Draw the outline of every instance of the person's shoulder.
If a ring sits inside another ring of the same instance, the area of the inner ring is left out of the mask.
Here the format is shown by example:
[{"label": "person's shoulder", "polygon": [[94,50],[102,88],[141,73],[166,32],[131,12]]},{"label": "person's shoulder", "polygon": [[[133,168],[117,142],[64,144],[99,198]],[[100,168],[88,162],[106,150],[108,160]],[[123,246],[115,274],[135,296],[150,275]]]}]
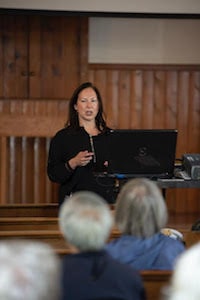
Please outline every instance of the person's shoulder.
[{"label": "person's shoulder", "polygon": [[69,135],[75,134],[77,131],[73,128],[69,126],[65,127],[61,128],[63,129],[58,130],[54,136],[55,137],[62,137],[64,134],[64,136]]},{"label": "person's shoulder", "polygon": [[113,129],[107,126],[105,128],[105,132],[110,133],[114,130]]},{"label": "person's shoulder", "polygon": [[100,134],[103,135],[109,135],[112,131],[112,129],[111,128],[106,126],[101,132]]},{"label": "person's shoulder", "polygon": [[64,134],[65,136],[66,132],[66,128],[61,128],[63,129],[58,130],[54,135],[52,138],[52,140],[56,140],[62,138]]}]

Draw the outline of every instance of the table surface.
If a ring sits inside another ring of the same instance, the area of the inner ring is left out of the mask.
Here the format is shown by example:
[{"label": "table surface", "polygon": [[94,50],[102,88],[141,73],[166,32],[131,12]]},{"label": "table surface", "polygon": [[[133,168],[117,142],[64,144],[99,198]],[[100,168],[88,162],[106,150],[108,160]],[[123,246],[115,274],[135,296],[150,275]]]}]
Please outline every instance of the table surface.
[{"label": "table surface", "polygon": [[174,179],[157,179],[156,182],[160,188],[200,188],[200,180],[187,180],[176,178],[172,178]]},{"label": "table surface", "polygon": [[[187,180],[180,178],[173,178],[167,179],[162,178],[154,179],[155,178],[151,179],[156,183],[157,183],[159,187],[164,189],[173,188],[200,188],[200,180]],[[134,175],[129,174],[125,175],[123,173],[123,176],[119,174],[116,174],[98,173],[94,175],[98,177],[111,177],[115,179],[119,182],[120,185],[133,178],[135,178]]]}]

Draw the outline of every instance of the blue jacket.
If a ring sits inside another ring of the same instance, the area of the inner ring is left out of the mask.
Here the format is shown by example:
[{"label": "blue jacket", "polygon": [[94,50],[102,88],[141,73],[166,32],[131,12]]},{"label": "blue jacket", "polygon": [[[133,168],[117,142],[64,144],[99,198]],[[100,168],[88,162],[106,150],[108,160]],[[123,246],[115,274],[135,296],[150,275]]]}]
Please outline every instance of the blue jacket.
[{"label": "blue jacket", "polygon": [[140,238],[129,235],[123,235],[119,238],[111,242],[106,245],[106,249],[113,258],[115,258],[121,262],[129,265],[133,267],[137,270],[151,270],[155,269],[160,270],[172,270],[174,266],[175,261],[178,255],[182,253],[186,249],[182,242],[174,239],[161,233],[159,233],[147,238]]},{"label": "blue jacket", "polygon": [[62,300],[110,300],[141,300],[145,299],[145,294],[142,280],[138,272],[134,270],[130,267],[122,264],[114,259],[104,251],[100,251],[96,252],[88,252],[68,255],[64,257],[63,263],[62,282]]}]

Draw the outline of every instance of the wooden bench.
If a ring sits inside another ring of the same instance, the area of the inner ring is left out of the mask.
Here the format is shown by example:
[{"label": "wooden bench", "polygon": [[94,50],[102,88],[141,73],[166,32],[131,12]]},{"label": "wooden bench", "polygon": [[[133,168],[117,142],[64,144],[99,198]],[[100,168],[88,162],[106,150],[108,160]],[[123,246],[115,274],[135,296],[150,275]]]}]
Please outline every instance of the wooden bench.
[{"label": "wooden bench", "polygon": [[158,270],[146,270],[139,273],[141,274],[144,284],[144,285],[146,292],[147,300],[160,300],[161,298],[162,289],[168,285],[169,285],[171,276],[172,275],[172,271]]},{"label": "wooden bench", "polygon": [[41,241],[48,244],[53,247],[57,252],[58,249],[62,249],[67,252],[69,248],[62,235],[60,231],[58,230],[21,230],[16,231],[12,230],[13,231],[0,231],[0,240],[20,239],[24,239]]},{"label": "wooden bench", "polygon": [[[43,231],[42,237],[45,239],[51,236],[52,232],[58,234],[57,239],[61,239],[58,222],[58,217],[54,217],[50,216],[50,217],[35,216],[35,214],[32,210],[31,216],[27,217],[22,216],[16,217],[16,215],[12,216],[13,212],[9,211],[5,216],[0,215],[0,239],[3,238],[2,234],[7,231],[10,237],[14,237],[20,235],[27,235],[32,240],[32,233],[37,231],[38,235]],[[183,235],[186,248],[188,248],[195,244],[195,243],[200,242],[200,231],[181,230]],[[112,240],[117,238],[122,234],[115,228],[113,228],[110,236],[108,240]],[[53,213],[49,213],[50,215]],[[46,233],[46,238],[45,236]]]},{"label": "wooden bench", "polygon": [[0,207],[0,217],[49,217],[57,217],[58,215],[58,205],[57,203],[53,203],[41,204],[40,203],[34,204],[23,204],[19,203],[21,204],[1,204]]},{"label": "wooden bench", "polygon": [[56,217],[0,217],[0,230],[3,231],[12,231],[31,230],[58,230],[58,218]]}]

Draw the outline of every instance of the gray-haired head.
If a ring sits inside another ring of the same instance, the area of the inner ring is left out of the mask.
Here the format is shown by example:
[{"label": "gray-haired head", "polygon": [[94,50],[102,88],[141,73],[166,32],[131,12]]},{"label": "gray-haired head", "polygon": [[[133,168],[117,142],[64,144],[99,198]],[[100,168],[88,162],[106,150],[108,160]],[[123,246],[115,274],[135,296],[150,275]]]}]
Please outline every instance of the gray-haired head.
[{"label": "gray-haired head", "polygon": [[11,241],[0,241],[0,299],[5,300],[58,300],[60,295],[60,260],[54,252],[54,250],[47,244],[40,242],[24,240],[15,240]]},{"label": "gray-haired head", "polygon": [[115,216],[116,224],[122,233],[136,236],[141,237],[148,237],[160,231],[166,224],[168,216],[167,209],[164,199],[160,190],[154,182],[148,179],[144,178],[136,178],[129,181],[123,186],[117,198],[116,207],[116,212]]},{"label": "gray-haired head", "polygon": [[74,246],[80,251],[95,251],[99,250],[103,248],[110,234],[111,229],[113,224],[113,221],[110,209],[107,203],[101,197],[94,193],[85,191],[75,192],[72,197],[66,199],[62,205],[60,209],[59,216],[59,220],[60,228],[65,238],[70,244]]}]

